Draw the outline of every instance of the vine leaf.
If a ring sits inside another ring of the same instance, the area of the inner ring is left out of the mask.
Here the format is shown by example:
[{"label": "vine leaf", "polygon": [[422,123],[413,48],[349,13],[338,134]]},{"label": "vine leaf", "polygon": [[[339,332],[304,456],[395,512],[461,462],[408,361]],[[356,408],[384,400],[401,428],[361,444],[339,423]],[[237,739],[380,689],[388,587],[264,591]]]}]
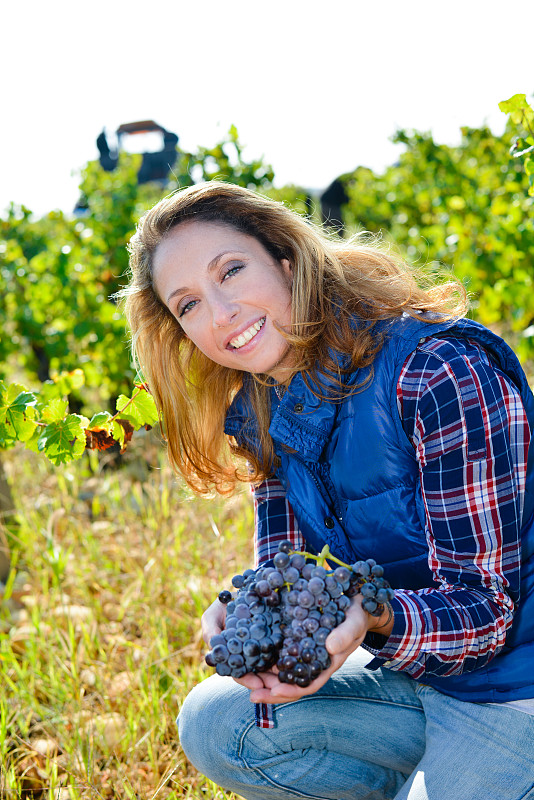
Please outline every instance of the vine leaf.
[{"label": "vine leaf", "polygon": [[116,402],[116,407],[122,418],[130,422],[135,430],[147,425],[150,426],[157,424],[159,418],[153,397],[144,388],[140,387],[133,392],[131,399],[124,395],[120,395]]},{"label": "vine leaf", "polygon": [[134,429],[129,421],[121,419],[117,419],[108,412],[100,412],[94,415],[85,431],[86,435],[86,446],[90,449],[105,450],[118,443],[121,447],[121,453],[124,452],[126,443],[131,440]]},{"label": "vine leaf", "polygon": [[33,393],[29,392],[22,386],[18,384],[12,384],[7,388],[3,382],[0,382],[0,443],[7,443],[16,440],[24,442],[29,440],[37,427],[35,407],[37,399]]},{"label": "vine leaf", "polygon": [[509,114],[514,124],[525,124],[534,121],[534,113],[526,98],[526,94],[514,94],[510,99],[499,102],[499,109],[504,113]]},{"label": "vine leaf", "polygon": [[[75,414],[70,414],[63,418],[56,417],[46,425],[38,440],[38,450],[43,453],[56,465],[69,462],[73,459],[80,458],[86,448],[86,437],[85,430],[89,422],[88,418]],[[53,401],[47,409],[55,403],[60,401]]]}]

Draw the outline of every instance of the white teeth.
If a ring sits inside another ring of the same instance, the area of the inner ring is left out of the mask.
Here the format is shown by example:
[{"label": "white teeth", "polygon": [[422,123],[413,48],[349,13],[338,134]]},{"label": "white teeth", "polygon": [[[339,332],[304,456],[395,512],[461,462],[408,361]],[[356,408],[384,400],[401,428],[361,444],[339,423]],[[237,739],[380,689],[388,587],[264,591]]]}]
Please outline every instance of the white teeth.
[{"label": "white teeth", "polygon": [[262,327],[265,321],[264,317],[237,337],[229,342],[234,349],[238,349],[250,341]]}]

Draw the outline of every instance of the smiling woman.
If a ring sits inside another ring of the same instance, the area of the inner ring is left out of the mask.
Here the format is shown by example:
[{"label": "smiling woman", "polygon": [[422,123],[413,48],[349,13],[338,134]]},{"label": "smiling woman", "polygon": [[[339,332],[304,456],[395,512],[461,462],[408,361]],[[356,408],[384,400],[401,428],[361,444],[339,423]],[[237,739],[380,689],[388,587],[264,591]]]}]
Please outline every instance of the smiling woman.
[{"label": "smiling woman", "polygon": [[[251,800],[293,798],[435,800],[530,797],[534,789],[530,767],[534,759],[534,687],[532,678],[534,586],[534,467],[529,452],[534,424],[534,398],[515,355],[500,337],[465,317],[465,294],[455,282],[423,287],[419,276],[398,258],[364,237],[338,241],[280,204],[233,185],[213,182],[185,189],[159,202],[142,220],[130,244],[132,279],[124,293],[134,352],[162,414],[172,466],[198,493],[230,493],[240,479],[254,485],[257,567],[267,569],[281,539],[290,539],[297,548],[319,553],[326,544],[334,557],[349,563],[376,558],[395,591],[379,618],[367,613],[358,593],[324,643],[330,664],[316,679],[290,685],[276,668],[231,679],[217,674],[198,685],[187,698],[179,716],[180,742],[191,761],[211,779]],[[296,612],[282,621],[292,647],[306,635],[303,622],[310,613],[305,590],[295,590]],[[217,635],[229,644],[225,606],[217,599],[202,616],[205,642]]]},{"label": "smiling woman", "polygon": [[205,356],[221,366],[269,376],[280,381],[288,371],[283,362],[290,346],[281,331],[289,332],[291,324],[291,268],[287,259],[275,260],[258,240],[227,225],[198,221],[180,225],[171,230],[156,250],[154,258],[154,284],[158,295],[178,321],[187,336]]}]

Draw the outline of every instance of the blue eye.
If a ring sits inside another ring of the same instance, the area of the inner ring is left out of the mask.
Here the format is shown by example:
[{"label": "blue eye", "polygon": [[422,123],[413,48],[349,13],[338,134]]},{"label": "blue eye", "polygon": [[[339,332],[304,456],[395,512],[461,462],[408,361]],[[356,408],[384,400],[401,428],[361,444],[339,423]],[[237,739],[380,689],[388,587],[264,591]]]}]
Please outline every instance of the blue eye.
[{"label": "blue eye", "polygon": [[224,281],[228,276],[231,276],[235,274],[245,267],[244,266],[243,264],[236,264],[238,265],[231,266],[223,276],[222,280]]},{"label": "blue eye", "polygon": [[178,317],[180,318],[192,308],[199,301],[196,301],[192,300],[185,304],[179,311]]}]

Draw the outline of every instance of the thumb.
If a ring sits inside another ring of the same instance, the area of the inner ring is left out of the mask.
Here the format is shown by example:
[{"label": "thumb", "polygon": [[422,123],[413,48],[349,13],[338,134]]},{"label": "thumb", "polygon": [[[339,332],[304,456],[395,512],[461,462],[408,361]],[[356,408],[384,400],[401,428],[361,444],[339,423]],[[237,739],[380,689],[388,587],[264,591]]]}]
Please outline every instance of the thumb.
[{"label": "thumb", "polygon": [[351,620],[345,620],[330,633],[325,642],[325,646],[329,653],[333,655],[341,653],[355,645],[357,641],[357,633],[354,624]]}]

